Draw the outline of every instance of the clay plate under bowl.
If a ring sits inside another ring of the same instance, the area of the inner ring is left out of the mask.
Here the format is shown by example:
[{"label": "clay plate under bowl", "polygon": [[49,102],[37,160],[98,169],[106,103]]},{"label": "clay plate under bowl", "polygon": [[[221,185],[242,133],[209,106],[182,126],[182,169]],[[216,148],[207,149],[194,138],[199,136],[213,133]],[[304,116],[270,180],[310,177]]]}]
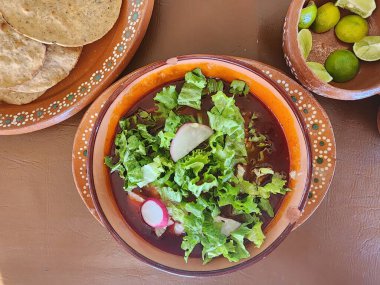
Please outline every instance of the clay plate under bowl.
[{"label": "clay plate under bowl", "polygon": [[76,66],[65,79],[50,89],[42,96],[32,103],[19,106],[0,102],[0,135],[9,135],[33,132],[56,124],[76,114],[90,103],[117,78],[132,58],[142,39],[149,23],[153,8],[154,0],[123,0],[119,17],[113,28],[101,39],[84,47],[82,53]]},{"label": "clay plate under bowl", "polygon": [[[262,75],[260,71],[247,64],[237,60],[220,56],[193,55],[179,57],[156,63],[142,69],[128,78],[109,98],[100,112],[89,142],[88,153],[88,174],[89,186],[95,208],[102,222],[114,237],[124,248],[143,261],[157,268],[176,274],[191,276],[199,276],[221,274],[227,273],[261,260],[280,244],[293,228],[305,205],[310,185],[311,169],[310,145],[303,123],[288,96],[279,88],[276,83]],[[109,169],[104,165],[104,157],[109,155],[119,120],[141,99],[159,86],[184,78],[185,73],[199,66],[206,76],[220,78],[228,82],[237,79],[245,80],[254,94],[275,116],[284,130],[289,149],[290,163],[290,171],[297,173],[289,182],[289,187],[293,190],[286,194],[275,217],[264,230],[267,238],[259,250],[251,244],[247,247],[252,257],[232,264],[223,258],[217,258],[204,266],[200,258],[190,258],[187,264],[182,257],[165,252],[147,242],[129,226],[123,217],[116,203],[111,186]]]},{"label": "clay plate under bowl", "polygon": [[[380,77],[378,73],[380,69],[380,61],[372,62],[368,62],[360,61],[360,71],[354,79],[345,83],[325,83],[318,79],[314,74],[307,66],[298,47],[297,35],[298,33],[298,22],[302,8],[310,1],[300,0],[293,0],[289,7],[285,21],[283,35],[283,47],[286,61],[294,75],[303,86],[315,93],[326,97],[343,100],[356,100],[369,97],[380,93]],[[313,33],[313,48],[308,60],[323,64],[331,52],[338,49],[352,49],[353,44],[347,44],[340,41],[336,37],[333,28],[329,31],[321,34]],[[380,36],[380,0],[376,0],[377,7],[373,14],[368,18],[369,30],[369,35],[376,35]],[[318,8],[319,7],[329,1],[325,0],[314,0]],[[347,10],[340,9],[342,17],[351,13]]]}]

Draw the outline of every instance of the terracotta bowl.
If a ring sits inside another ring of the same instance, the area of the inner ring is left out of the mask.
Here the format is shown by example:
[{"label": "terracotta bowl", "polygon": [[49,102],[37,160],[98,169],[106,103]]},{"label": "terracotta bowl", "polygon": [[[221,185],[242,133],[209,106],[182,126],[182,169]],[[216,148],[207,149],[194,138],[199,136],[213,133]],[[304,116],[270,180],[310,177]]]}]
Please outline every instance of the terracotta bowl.
[{"label": "terracotta bowl", "polygon": [[[289,7],[285,21],[283,39],[283,47],[286,61],[294,75],[300,83],[311,91],[315,93],[326,97],[343,100],[356,100],[372,96],[376,94],[380,94],[380,76],[376,76],[380,69],[380,61],[372,62],[368,62],[360,61],[360,70],[357,76],[352,80],[345,83],[325,83],[318,79],[314,74],[307,66],[298,47],[297,35],[298,33],[298,22],[302,8],[310,1],[300,0],[293,0]],[[338,49],[352,49],[352,44],[346,44],[338,40],[334,33],[334,29],[325,33],[319,34],[313,33],[313,49],[307,61],[319,62],[323,64],[331,52]],[[369,23],[369,35],[380,35],[380,0],[376,0],[377,8],[372,15],[367,19]],[[329,1],[325,0],[313,0],[318,7]],[[341,10],[342,17],[351,12]]]},{"label": "terracotta bowl", "polygon": [[[243,267],[249,264],[259,261],[279,245],[290,232],[304,207],[308,190],[310,185],[311,166],[309,142],[305,133],[305,129],[297,112],[287,97],[276,84],[262,75],[260,71],[256,70],[242,62],[226,57],[197,55],[173,58],[165,61],[155,63],[140,70],[118,88],[106,103],[99,115],[90,139],[88,151],[88,174],[90,190],[95,207],[104,225],[121,245],[138,258],[155,267],[176,274],[192,276],[212,275],[226,273]],[[236,78],[246,81],[257,98],[263,102],[273,113],[283,128],[289,148],[290,156],[290,170],[296,173],[295,177],[289,181],[289,187],[294,190],[286,194],[275,217],[265,229],[266,239],[260,250],[252,246],[247,246],[252,256],[237,263],[231,263],[223,258],[217,258],[208,264],[203,266],[200,258],[190,258],[187,264],[182,257],[165,252],[147,242],[129,226],[123,217],[116,203],[111,186],[109,169],[104,165],[104,157],[109,155],[119,120],[141,99],[159,86],[184,78],[185,73],[199,66],[206,76],[220,78],[228,82]]]}]

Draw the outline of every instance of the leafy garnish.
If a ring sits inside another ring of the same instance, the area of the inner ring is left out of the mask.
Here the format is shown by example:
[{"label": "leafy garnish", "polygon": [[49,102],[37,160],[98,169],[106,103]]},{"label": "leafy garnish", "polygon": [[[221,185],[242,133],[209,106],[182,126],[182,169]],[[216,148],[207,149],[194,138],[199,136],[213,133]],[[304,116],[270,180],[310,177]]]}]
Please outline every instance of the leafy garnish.
[{"label": "leafy garnish", "polygon": [[201,102],[202,92],[206,85],[207,81],[205,77],[199,68],[197,68],[190,72],[186,73],[185,78],[185,82],[178,97],[178,104],[188,106],[198,110],[202,109],[201,108]]},{"label": "leafy garnish", "polygon": [[244,158],[248,155],[247,154],[245,143],[244,120],[241,114],[239,108],[235,104],[235,100],[231,97],[226,96],[223,92],[220,91],[211,97],[214,103],[214,107],[208,113],[211,128],[224,134],[227,135],[226,140],[226,148],[227,148],[235,152],[235,156],[236,162],[244,162]]},{"label": "leafy garnish", "polygon": [[209,94],[213,94],[219,91],[223,91],[224,87],[223,81],[214,79],[215,78],[209,78],[207,82],[207,91]]},{"label": "leafy garnish", "polygon": [[182,195],[180,191],[176,191],[173,189],[169,187],[158,187],[157,189],[160,195],[161,199],[165,201],[176,202],[178,203],[182,201]]},{"label": "leafy garnish", "polygon": [[229,92],[234,95],[244,95],[244,96],[248,94],[249,92],[249,87],[246,83],[246,82],[239,80],[233,80],[230,86],[230,88]]},{"label": "leafy garnish", "polygon": [[185,80],[186,82],[194,85],[202,89],[206,87],[207,81],[206,77],[202,74],[202,72],[200,68],[197,68],[190,72],[187,72],[185,76]]},{"label": "leafy garnish", "polygon": [[169,112],[166,119],[164,129],[158,132],[157,136],[159,137],[160,141],[160,147],[163,148],[168,149],[170,146],[171,141],[174,137],[176,132],[181,125],[188,122],[193,122],[194,120],[192,117],[183,115],[178,115],[172,111],[169,111]]},{"label": "leafy garnish", "polygon": [[260,198],[259,207],[266,212],[267,212],[268,216],[270,217],[274,217],[274,212],[272,207],[268,199],[262,198]]},{"label": "leafy garnish", "polygon": [[174,85],[169,85],[171,86],[165,87],[163,88],[161,92],[158,92],[154,98],[154,100],[158,102],[163,104],[166,108],[170,110],[174,109],[177,105],[178,94]]},{"label": "leafy garnish", "polygon": [[177,104],[178,98],[178,94],[174,85],[169,85],[171,86],[165,87],[161,90],[163,91],[158,92],[154,98],[154,100],[158,102],[158,109],[159,113],[166,114],[171,110],[175,109],[177,107],[178,103]]}]

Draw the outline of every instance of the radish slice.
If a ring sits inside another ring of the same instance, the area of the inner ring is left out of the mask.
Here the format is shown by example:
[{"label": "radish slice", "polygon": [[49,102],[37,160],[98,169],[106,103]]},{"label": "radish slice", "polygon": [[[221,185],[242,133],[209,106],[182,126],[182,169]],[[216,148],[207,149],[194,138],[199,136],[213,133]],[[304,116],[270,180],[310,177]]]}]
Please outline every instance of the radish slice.
[{"label": "radish slice", "polygon": [[241,223],[238,222],[232,219],[226,218],[220,216],[216,216],[214,220],[217,222],[222,222],[221,233],[227,236],[228,236],[234,231],[240,227]]},{"label": "radish slice", "polygon": [[173,220],[169,218],[167,226],[170,226],[174,224],[174,221]]},{"label": "radish slice", "polygon": [[184,233],[184,228],[182,224],[180,223],[175,223],[174,226],[174,232],[176,235],[180,235]]},{"label": "radish slice", "polygon": [[142,203],[146,200],[143,197],[136,193],[132,191],[131,191],[127,193],[129,194],[128,195],[130,198],[131,199],[137,202]]},{"label": "radish slice", "polygon": [[178,129],[176,134],[171,143],[170,149],[170,153],[172,158],[175,162],[184,157],[193,150],[200,144],[205,141],[213,134],[213,130],[208,126],[197,123],[186,123]]},{"label": "radish slice", "polygon": [[154,228],[163,228],[167,226],[169,218],[168,212],[164,204],[159,200],[158,199],[150,198],[145,201],[141,207],[141,212],[143,220],[150,226]]}]

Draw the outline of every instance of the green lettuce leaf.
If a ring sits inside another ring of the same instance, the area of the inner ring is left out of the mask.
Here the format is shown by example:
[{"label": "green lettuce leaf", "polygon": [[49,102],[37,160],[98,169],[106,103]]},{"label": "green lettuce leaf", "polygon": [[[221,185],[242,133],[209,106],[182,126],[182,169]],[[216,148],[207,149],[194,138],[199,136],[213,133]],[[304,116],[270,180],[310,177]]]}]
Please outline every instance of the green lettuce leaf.
[{"label": "green lettuce leaf", "polygon": [[222,133],[239,140],[244,140],[245,136],[244,131],[244,120],[240,112],[240,110],[235,104],[235,100],[231,97],[226,96],[221,90],[211,97],[214,104],[214,107],[208,113],[211,128]]},{"label": "green lettuce leaf", "polygon": [[207,83],[207,79],[206,78],[202,73],[201,69],[199,68],[197,68],[192,71],[185,74],[185,82],[188,83],[192,84],[196,86],[201,89],[205,88]]},{"label": "green lettuce leaf", "polygon": [[250,256],[249,252],[247,251],[245,247],[244,242],[245,237],[249,234],[249,229],[245,226],[240,226],[238,229],[231,233],[231,237],[236,243],[236,250],[235,254],[231,255],[231,259],[236,262],[242,258],[246,258]]},{"label": "green lettuce leaf", "polygon": [[145,186],[154,181],[160,176],[160,174],[164,172],[164,168],[162,166],[160,157],[155,157],[152,163],[142,166],[141,170],[142,174],[141,180],[136,183],[140,188]]},{"label": "green lettuce leaf", "polygon": [[202,89],[195,85],[191,83],[184,83],[184,84],[178,97],[178,104],[181,105],[188,106],[198,110],[201,110],[201,105]]},{"label": "green lettuce leaf", "polygon": [[281,194],[285,195],[288,190],[285,186],[287,181],[279,174],[275,173],[272,178],[272,181],[264,186],[259,186],[258,189],[258,195],[263,198],[267,199],[269,198],[271,194]]},{"label": "green lettuce leaf", "polygon": [[179,222],[183,224],[185,219],[185,217],[187,214],[187,212],[185,210],[185,204],[183,203],[167,203],[166,207],[167,207],[169,215],[171,216],[173,220]]},{"label": "green lettuce leaf", "polygon": [[166,119],[165,123],[164,130],[162,130],[157,134],[160,139],[160,147],[168,149],[170,146],[171,141],[175,136],[175,134],[178,129],[182,123],[182,121],[181,117],[176,114],[172,111],[170,111],[167,118]]},{"label": "green lettuce leaf", "polygon": [[248,94],[249,92],[249,87],[246,83],[246,82],[239,80],[233,80],[231,84],[230,83],[230,88],[229,92],[234,95],[244,95],[244,96]]},{"label": "green lettuce leaf", "polygon": [[259,205],[260,208],[266,212],[267,212],[268,216],[270,217],[274,217],[274,212],[272,207],[268,199],[262,198],[260,198]]},{"label": "green lettuce leaf", "polygon": [[265,236],[261,228],[263,223],[262,222],[258,222],[254,224],[254,225],[247,235],[246,238],[250,241],[254,243],[258,248],[261,247],[261,246],[265,239]]},{"label": "green lettuce leaf", "polygon": [[194,178],[188,181],[186,185],[185,184],[186,189],[193,193],[194,197],[198,197],[202,194],[200,193],[205,193],[207,192],[214,187],[217,187],[219,184],[217,179],[214,175],[205,173],[207,174],[203,175],[202,182],[199,177]]},{"label": "green lettuce leaf", "polygon": [[213,94],[219,91],[223,91],[224,87],[223,81],[214,79],[215,78],[211,78],[207,80],[207,91],[209,94]]},{"label": "green lettuce leaf", "polygon": [[162,200],[165,201],[177,202],[178,203],[182,201],[182,195],[180,191],[176,191],[173,189],[169,187],[157,187],[157,191],[158,191]]},{"label": "green lettuce leaf", "polygon": [[196,233],[192,233],[191,235],[191,231],[188,231],[185,227],[186,232],[190,233],[186,235],[186,237],[185,235],[181,244],[181,247],[185,252],[184,258],[187,263],[188,259],[188,258],[191,253],[196,245],[200,242],[200,236]]},{"label": "green lettuce leaf", "polygon": [[114,164],[113,165],[112,158],[113,157],[108,156],[106,157],[105,158],[105,165],[110,168],[111,173],[117,171],[122,174],[123,174],[125,170],[120,161]]},{"label": "green lettuce leaf", "polygon": [[178,98],[178,94],[176,90],[176,86],[172,85],[163,88],[162,91],[158,92],[154,98],[155,101],[158,102],[158,109],[159,113],[163,114],[167,114],[169,111],[174,109],[177,107],[178,103],[177,104]]},{"label": "green lettuce leaf", "polygon": [[205,87],[207,83],[206,77],[204,76],[199,68],[197,68],[190,72],[186,73],[185,78],[185,82],[178,97],[178,104],[188,106],[198,110],[202,109],[201,108],[201,102],[202,92]]}]

